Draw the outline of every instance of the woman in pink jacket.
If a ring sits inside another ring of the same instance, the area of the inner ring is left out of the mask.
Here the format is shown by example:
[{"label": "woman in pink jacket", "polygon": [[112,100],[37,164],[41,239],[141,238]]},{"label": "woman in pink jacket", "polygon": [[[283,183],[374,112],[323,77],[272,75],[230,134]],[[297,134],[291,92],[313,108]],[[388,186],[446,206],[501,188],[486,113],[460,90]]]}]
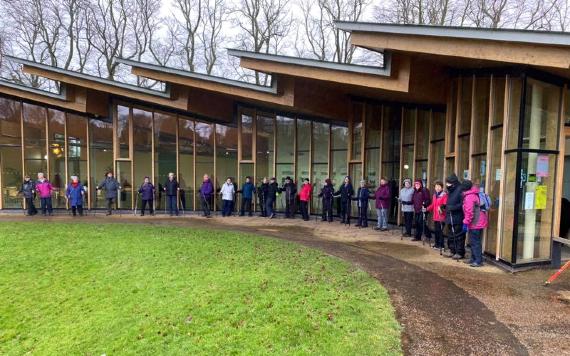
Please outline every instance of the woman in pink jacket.
[{"label": "woman in pink jacket", "polygon": [[482,267],[482,232],[488,225],[488,221],[487,212],[481,209],[481,203],[479,197],[479,187],[468,180],[464,180],[462,183],[464,189],[463,198],[463,210],[464,214],[463,227],[463,232],[469,232],[469,238],[471,250],[471,258],[469,263],[471,267]]},{"label": "woman in pink jacket", "polygon": [[46,215],[46,211],[51,217],[52,213],[52,200],[51,196],[53,188],[50,182],[45,178],[44,173],[39,172],[38,175],[38,179],[36,183],[36,191],[40,194],[41,209],[44,216]]},{"label": "woman in pink jacket", "polygon": [[426,209],[427,212],[432,212],[433,216],[435,235],[435,240],[434,249],[444,249],[444,243],[443,230],[445,223],[445,205],[447,201],[447,195],[443,188],[444,184],[440,181],[435,181],[434,188],[435,192],[431,203]]}]

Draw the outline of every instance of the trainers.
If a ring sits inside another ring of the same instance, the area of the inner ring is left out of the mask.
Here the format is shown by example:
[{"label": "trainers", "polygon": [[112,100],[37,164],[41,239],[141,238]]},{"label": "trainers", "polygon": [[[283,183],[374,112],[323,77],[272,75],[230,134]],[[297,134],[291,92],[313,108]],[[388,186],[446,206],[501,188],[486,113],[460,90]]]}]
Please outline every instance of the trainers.
[{"label": "trainers", "polygon": [[452,257],[452,259],[459,260],[464,258],[464,257],[458,254],[454,254]]},{"label": "trainers", "polygon": [[470,267],[482,267],[482,264],[472,263],[471,262]]},{"label": "trainers", "polygon": [[449,251],[447,251],[443,253],[443,256],[449,258],[450,258],[455,255]]}]

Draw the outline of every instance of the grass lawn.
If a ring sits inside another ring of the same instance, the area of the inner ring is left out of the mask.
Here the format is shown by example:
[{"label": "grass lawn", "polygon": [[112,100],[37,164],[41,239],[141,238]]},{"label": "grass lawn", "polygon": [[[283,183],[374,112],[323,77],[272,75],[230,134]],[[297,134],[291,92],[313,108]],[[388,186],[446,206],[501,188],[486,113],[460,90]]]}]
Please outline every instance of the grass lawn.
[{"label": "grass lawn", "polygon": [[80,354],[85,355],[165,354],[174,355],[207,354],[280,354],[401,355],[400,330],[386,290],[367,274],[342,261],[312,250],[278,240],[238,233],[144,225],[36,223],[0,223],[0,355],[17,355],[26,353],[58,355]]}]

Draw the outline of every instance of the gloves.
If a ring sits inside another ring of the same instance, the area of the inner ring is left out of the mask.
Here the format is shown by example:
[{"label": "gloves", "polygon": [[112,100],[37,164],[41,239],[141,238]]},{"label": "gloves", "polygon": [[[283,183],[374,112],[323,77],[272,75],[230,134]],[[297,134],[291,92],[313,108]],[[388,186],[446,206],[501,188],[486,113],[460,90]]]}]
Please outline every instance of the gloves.
[{"label": "gloves", "polygon": [[463,224],[463,232],[466,233],[469,231],[469,226],[467,224]]}]

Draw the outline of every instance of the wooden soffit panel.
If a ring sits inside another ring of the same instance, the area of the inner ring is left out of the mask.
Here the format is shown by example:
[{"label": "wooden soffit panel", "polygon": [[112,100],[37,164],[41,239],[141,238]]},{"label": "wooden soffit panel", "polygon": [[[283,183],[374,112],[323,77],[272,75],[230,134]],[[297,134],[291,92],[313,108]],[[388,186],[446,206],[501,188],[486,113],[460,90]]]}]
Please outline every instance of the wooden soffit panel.
[{"label": "wooden soffit panel", "polygon": [[353,32],[351,38],[352,45],[378,50],[388,49],[398,51],[475,59],[530,65],[570,69],[570,49],[558,46],[550,46],[522,43],[457,38],[426,36],[403,35],[387,33]]},{"label": "wooden soffit panel", "polygon": [[[172,83],[191,88],[205,90],[212,92],[269,103],[280,105],[293,106],[293,93],[288,90],[292,90],[292,86],[278,87],[277,94],[259,91],[242,87],[230,85],[213,81],[208,81],[175,74],[146,68],[138,67],[133,64],[131,74],[169,83]],[[190,108],[193,106],[190,101]]]}]

